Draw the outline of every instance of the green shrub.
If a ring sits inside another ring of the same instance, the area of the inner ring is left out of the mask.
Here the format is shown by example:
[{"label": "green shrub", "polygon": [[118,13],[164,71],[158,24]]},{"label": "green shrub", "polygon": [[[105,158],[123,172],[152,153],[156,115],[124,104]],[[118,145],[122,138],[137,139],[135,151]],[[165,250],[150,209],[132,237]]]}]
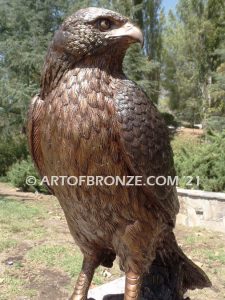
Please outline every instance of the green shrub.
[{"label": "green shrub", "polygon": [[220,132],[221,130],[225,130],[225,117],[223,116],[212,116],[207,119],[206,128],[208,130]]},{"label": "green shrub", "polygon": [[1,137],[0,140],[0,177],[5,176],[7,171],[8,171],[9,167],[19,159],[26,159],[28,155],[27,142],[25,137],[14,138],[12,136],[5,138]]},{"label": "green shrub", "polygon": [[[222,133],[212,133],[207,136],[205,141],[203,143],[195,138],[190,138],[184,137],[175,139],[172,144],[174,153],[174,158],[177,174],[181,180],[179,182],[180,187],[198,189],[208,191],[221,192],[225,191],[225,131]],[[195,178],[199,175],[200,181],[200,186],[197,185],[197,181],[193,182],[193,186],[187,186],[185,176],[191,176]]]},{"label": "green shrub", "polygon": [[[33,192],[37,191],[39,192],[48,193],[46,187],[41,185],[40,183],[41,181],[32,161],[30,157],[26,160],[18,161],[12,165],[7,173],[7,177],[10,182],[16,187],[21,189],[23,191],[29,191]],[[26,180],[28,176],[32,176],[36,178],[36,184],[32,185],[27,184]]]},{"label": "green shrub", "polygon": [[161,112],[161,114],[165,121],[167,125],[167,126],[171,126],[178,127],[179,124],[178,123],[175,119],[175,118],[172,114],[165,112]]}]

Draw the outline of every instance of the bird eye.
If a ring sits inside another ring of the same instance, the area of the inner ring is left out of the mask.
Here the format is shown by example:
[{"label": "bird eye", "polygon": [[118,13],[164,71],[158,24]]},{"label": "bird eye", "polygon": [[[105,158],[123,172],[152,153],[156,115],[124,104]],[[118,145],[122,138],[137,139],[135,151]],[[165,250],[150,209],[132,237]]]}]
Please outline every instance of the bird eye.
[{"label": "bird eye", "polygon": [[102,19],[100,20],[99,21],[99,22],[98,26],[99,24],[99,29],[102,31],[106,31],[110,29],[111,25],[111,21],[107,19]]}]

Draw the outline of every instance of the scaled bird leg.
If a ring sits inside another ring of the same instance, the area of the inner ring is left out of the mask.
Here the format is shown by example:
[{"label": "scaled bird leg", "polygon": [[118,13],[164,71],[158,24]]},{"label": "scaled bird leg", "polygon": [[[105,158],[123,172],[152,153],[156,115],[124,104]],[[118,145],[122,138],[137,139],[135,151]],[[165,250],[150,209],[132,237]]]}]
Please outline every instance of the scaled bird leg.
[{"label": "scaled bird leg", "polygon": [[140,274],[135,273],[131,271],[130,271],[126,273],[125,287],[124,300],[138,300],[140,296],[141,276],[142,277]]},{"label": "scaled bird leg", "polygon": [[81,271],[77,280],[74,291],[70,299],[71,300],[86,300],[87,298],[89,288],[95,271],[99,264],[95,259],[88,257],[90,258],[85,258],[84,256],[84,258]]}]

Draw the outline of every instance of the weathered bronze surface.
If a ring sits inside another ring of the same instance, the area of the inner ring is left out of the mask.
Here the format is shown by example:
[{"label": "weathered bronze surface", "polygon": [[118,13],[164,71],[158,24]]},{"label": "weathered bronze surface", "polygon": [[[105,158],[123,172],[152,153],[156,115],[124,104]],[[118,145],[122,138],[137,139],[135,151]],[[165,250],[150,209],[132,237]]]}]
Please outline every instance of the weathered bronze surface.
[{"label": "weathered bronze surface", "polygon": [[[105,9],[87,8],[77,12],[67,19],[55,34],[47,54],[42,75],[40,94],[34,97],[30,106],[28,120],[28,128],[30,151],[41,176],[78,176],[82,175],[103,176],[126,176],[133,175],[142,176],[144,181],[148,176],[175,176],[173,157],[168,136],[167,128],[160,114],[155,106],[135,83],[126,78],[122,70],[122,63],[127,48],[134,42],[144,43],[141,31],[121,15]],[[176,189],[173,185],[135,186],[107,185],[89,186],[69,186],[68,184],[48,187],[58,199],[65,214],[71,234],[84,255],[83,266],[71,299],[86,299],[89,287],[96,267],[100,265],[111,267],[116,255],[119,257],[121,267],[126,276],[124,300],[137,299],[141,297],[148,299],[183,299],[184,292],[190,288],[202,288],[211,284],[202,270],[191,262],[177,245],[173,232],[176,217],[179,207]]]}]

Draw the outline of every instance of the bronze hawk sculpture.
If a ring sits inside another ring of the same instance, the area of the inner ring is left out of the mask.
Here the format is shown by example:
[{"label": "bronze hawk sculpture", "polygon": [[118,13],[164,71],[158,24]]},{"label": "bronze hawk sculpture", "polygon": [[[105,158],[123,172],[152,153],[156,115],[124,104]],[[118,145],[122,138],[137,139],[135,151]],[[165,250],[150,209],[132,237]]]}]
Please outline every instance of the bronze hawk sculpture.
[{"label": "bronze hawk sculpture", "polygon": [[[170,145],[167,128],[158,110],[141,89],[124,75],[122,68],[123,59],[127,49],[132,43],[143,42],[142,32],[125,17],[113,11],[97,8],[86,8],[78,11],[66,19],[54,36],[49,48],[43,69],[40,94],[34,97],[30,106],[28,118],[28,129],[30,152],[41,176],[76,176],[107,176],[116,177],[141,176],[144,183],[150,176],[175,176],[172,151]],[[186,257],[177,244],[173,231],[179,207],[175,185],[110,185],[100,184],[91,186],[85,183],[77,186],[66,184],[53,185],[48,187],[58,199],[63,210],[71,233],[76,243],[80,248],[84,256],[82,268],[71,299],[76,300],[86,299],[91,281],[96,268],[100,265],[111,267],[116,256],[118,256],[121,268],[125,273],[126,279],[124,297],[127,300],[144,298],[149,299],[183,299],[184,292],[188,289],[210,287],[210,282],[204,272]],[[164,298],[160,298],[164,288]]]}]

